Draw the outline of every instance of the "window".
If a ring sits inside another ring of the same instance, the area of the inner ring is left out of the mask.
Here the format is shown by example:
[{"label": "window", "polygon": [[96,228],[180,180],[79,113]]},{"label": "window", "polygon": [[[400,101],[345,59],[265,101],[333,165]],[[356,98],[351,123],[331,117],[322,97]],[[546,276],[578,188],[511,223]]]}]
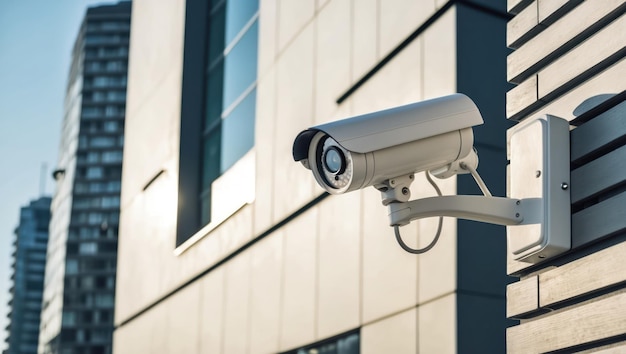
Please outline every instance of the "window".
[{"label": "window", "polygon": [[[105,116],[108,117],[115,117],[120,116],[123,112],[124,108],[119,106],[111,105],[107,105],[105,108]],[[104,93],[98,92],[98,93],[102,94],[104,101]]]},{"label": "window", "polygon": [[95,87],[105,87],[126,86],[126,77],[104,76],[97,76],[93,78],[93,81],[86,81],[86,86],[92,85]]},{"label": "window", "polygon": [[85,64],[85,67],[87,71],[99,71],[101,68],[101,63],[99,62],[91,62]]},{"label": "window", "polygon": [[120,71],[126,69],[126,66],[124,62],[122,61],[110,61],[106,63],[106,71]]},{"label": "window", "polygon": [[66,262],[66,273],[69,274],[74,274],[78,273],[78,261],[75,259],[67,259]]},{"label": "window", "polygon": [[107,163],[112,163],[121,162],[122,160],[122,151],[107,151],[102,153],[102,162]]},{"label": "window", "polygon": [[103,176],[103,169],[100,167],[88,167],[86,171],[86,178],[91,179],[102,178]]},{"label": "window", "polygon": [[358,332],[352,333],[343,334],[333,338],[325,340],[309,346],[288,352],[285,354],[360,354],[360,336]]},{"label": "window", "polygon": [[79,254],[96,254],[98,250],[98,244],[94,242],[84,242],[86,243],[81,243],[79,246]]},{"label": "window", "polygon": [[82,239],[90,239],[97,238],[99,234],[99,228],[91,228],[81,227],[79,230],[79,238]]},{"label": "window", "polygon": [[82,116],[85,118],[93,118],[98,117],[102,115],[102,113],[101,109],[94,107],[85,107],[84,109],[83,107]]},{"label": "window", "polygon": [[108,121],[104,122],[103,128],[105,132],[117,132],[119,128],[120,125],[118,121]]},{"label": "window", "polygon": [[95,137],[90,140],[90,146],[93,147],[110,147],[114,146],[116,142],[114,137]]},{"label": "window", "polygon": [[[179,201],[176,243],[177,247],[193,236],[196,241],[254,198],[254,155],[249,153],[254,145],[258,40],[259,0],[229,0],[213,1],[191,0],[186,2],[186,23],[187,29],[184,44],[184,55],[180,134]],[[178,254],[191,245],[193,241],[174,251]],[[232,193],[235,183],[239,186],[242,193]],[[225,196],[236,194],[236,199]],[[204,230],[202,236],[197,232]]]},{"label": "window", "polygon": [[219,2],[209,10],[208,36],[205,84],[205,97],[203,134],[202,141],[202,163],[199,207],[201,226],[211,222],[211,183],[248,152],[254,146],[254,132],[256,93],[258,25],[258,1],[241,1],[229,0],[224,2]]},{"label": "window", "polygon": [[107,100],[112,101],[124,101],[126,96],[125,92],[123,91],[111,91],[107,92]]},{"label": "window", "polygon": [[63,311],[62,316],[62,323],[63,327],[73,326],[77,323],[76,322],[75,312],[69,311]]},{"label": "window", "polygon": [[95,305],[98,307],[112,307],[114,303],[113,295],[111,294],[103,294],[99,293],[95,295]]},{"label": "window", "polygon": [[99,153],[97,152],[90,152],[87,154],[86,161],[89,163],[95,163],[99,162]]},{"label": "window", "polygon": [[110,208],[119,207],[120,201],[119,197],[115,196],[117,197],[102,197],[102,202],[101,206],[104,208]]},{"label": "window", "polygon": [[88,214],[88,218],[87,221],[88,223],[93,225],[102,223],[104,219],[102,214],[100,213],[93,212]]},{"label": "window", "polygon": [[89,192],[92,193],[99,193],[103,191],[104,191],[104,184],[102,183],[97,182],[93,182],[89,184]]},{"label": "window", "polygon": [[119,192],[121,188],[121,183],[118,181],[110,181],[112,182],[108,182],[106,186],[106,191],[109,192]]}]

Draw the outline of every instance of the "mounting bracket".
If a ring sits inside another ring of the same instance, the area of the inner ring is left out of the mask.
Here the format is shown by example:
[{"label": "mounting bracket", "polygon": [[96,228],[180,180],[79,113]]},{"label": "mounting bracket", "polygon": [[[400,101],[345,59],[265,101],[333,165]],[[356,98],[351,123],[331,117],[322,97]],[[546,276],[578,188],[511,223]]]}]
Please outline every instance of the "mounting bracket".
[{"label": "mounting bracket", "polygon": [[[388,206],[391,227],[405,225],[416,219],[439,216],[447,216],[507,226],[508,251],[514,260],[535,263],[569,250],[571,246],[571,225],[569,178],[569,123],[563,119],[547,115],[520,123],[507,131],[507,154],[509,162],[507,174],[507,197],[460,195],[442,196],[418,199],[413,201],[392,199],[394,185],[388,185],[383,194],[383,204]],[[413,179],[404,180],[398,186],[406,189]],[[480,185],[482,181],[477,174],[471,173]]]}]

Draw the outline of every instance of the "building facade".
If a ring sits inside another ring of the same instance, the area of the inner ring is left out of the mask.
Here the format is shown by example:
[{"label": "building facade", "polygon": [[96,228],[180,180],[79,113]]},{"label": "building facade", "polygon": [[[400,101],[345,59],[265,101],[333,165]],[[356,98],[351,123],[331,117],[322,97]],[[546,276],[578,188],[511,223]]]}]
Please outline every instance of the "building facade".
[{"label": "building facade", "polygon": [[[200,1],[161,2],[134,0],[131,39],[115,316],[114,353],[297,353],[308,352],[363,353],[405,353],[504,352],[505,340],[506,241],[504,228],[444,218],[441,238],[432,251],[418,256],[405,253],[396,243],[378,192],[373,188],[330,197],[321,192],[310,173],[292,160],[292,143],[298,132],[312,125],[457,92],[465,93],[476,101],[486,123],[474,129],[481,174],[495,195],[505,195],[505,131],[509,125],[505,118],[506,64],[505,27],[509,17],[502,1],[364,0],[320,0]],[[419,220],[401,230],[411,247],[426,246],[436,234],[438,219]],[[445,194],[480,194],[471,177],[462,176],[436,181]],[[411,187],[414,198],[436,194],[421,173]]]},{"label": "building facade", "polygon": [[626,130],[626,4],[623,0],[597,1],[552,1],[508,0],[508,9],[514,16],[508,25],[507,44],[515,50],[508,56],[507,78],[516,86],[507,93],[507,117],[516,122],[547,114],[565,119],[570,123],[571,250],[551,259],[534,265],[509,259],[507,266],[508,273],[520,278],[507,287],[507,317],[522,320],[507,330],[507,353],[579,352],[620,353],[626,351],[626,264],[622,261],[626,250],[626,196],[625,192]]},{"label": "building facade", "polygon": [[88,8],[74,46],[68,81],[58,165],[54,174],[57,184],[52,204],[52,213],[39,346],[39,353],[87,353],[91,354],[110,353],[112,339],[119,204],[122,152],[124,140],[124,126],[128,45],[131,6],[129,2],[121,2],[117,4]]},{"label": "building facade", "polygon": [[10,300],[9,324],[7,328],[8,336],[6,340],[8,347],[7,352],[13,354],[36,354],[39,335],[40,319],[46,259],[46,251],[48,240],[48,228],[50,220],[50,211],[51,197],[42,197],[29,203],[29,205],[21,208],[19,224],[15,231],[11,279],[12,283],[10,290]]}]

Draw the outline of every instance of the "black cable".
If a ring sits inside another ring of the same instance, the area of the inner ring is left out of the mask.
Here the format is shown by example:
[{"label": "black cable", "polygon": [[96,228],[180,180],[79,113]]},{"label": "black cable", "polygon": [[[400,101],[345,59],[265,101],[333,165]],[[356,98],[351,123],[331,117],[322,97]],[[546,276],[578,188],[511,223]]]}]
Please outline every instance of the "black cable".
[{"label": "black cable", "polygon": [[[436,244],[441,234],[442,229],[443,217],[440,216],[439,219],[437,231],[435,236],[431,243],[425,247],[420,249],[414,249],[405,244],[400,234],[399,230],[399,226],[394,226],[394,230],[396,238],[398,243],[402,249],[409,253],[416,254],[421,254],[426,252],[432,249]],[[442,196],[442,193],[440,189],[432,179],[429,172],[427,170],[425,173],[426,178],[436,191],[439,196]]]}]

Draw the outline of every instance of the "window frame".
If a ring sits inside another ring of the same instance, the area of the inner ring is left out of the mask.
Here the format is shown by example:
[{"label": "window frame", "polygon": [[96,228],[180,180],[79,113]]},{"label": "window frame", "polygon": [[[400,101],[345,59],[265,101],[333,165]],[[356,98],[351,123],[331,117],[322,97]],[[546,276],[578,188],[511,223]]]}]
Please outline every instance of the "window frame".
[{"label": "window frame", "polygon": [[[225,6],[226,0],[213,5],[204,0],[187,0],[186,5],[184,45],[183,54],[183,74],[181,96],[180,139],[178,193],[178,209],[176,225],[176,236],[174,254],[178,256],[228,218],[223,216],[216,220],[212,220],[207,224],[201,223],[200,204],[202,189],[202,152],[204,140],[205,96],[206,75],[208,66],[209,15],[210,7]],[[251,149],[234,164],[232,168],[221,172],[213,181],[217,181],[226,176],[230,170],[235,168],[239,162],[251,160],[254,167],[254,143]],[[253,202],[253,197],[245,200],[239,208],[231,212],[230,216],[244,206]],[[259,15],[258,8],[250,22],[258,21]],[[256,89],[256,77],[252,89]],[[250,90],[246,90],[242,97],[246,94],[250,94]],[[249,24],[244,27],[246,31],[250,28]],[[250,183],[254,185],[254,177]]]}]

